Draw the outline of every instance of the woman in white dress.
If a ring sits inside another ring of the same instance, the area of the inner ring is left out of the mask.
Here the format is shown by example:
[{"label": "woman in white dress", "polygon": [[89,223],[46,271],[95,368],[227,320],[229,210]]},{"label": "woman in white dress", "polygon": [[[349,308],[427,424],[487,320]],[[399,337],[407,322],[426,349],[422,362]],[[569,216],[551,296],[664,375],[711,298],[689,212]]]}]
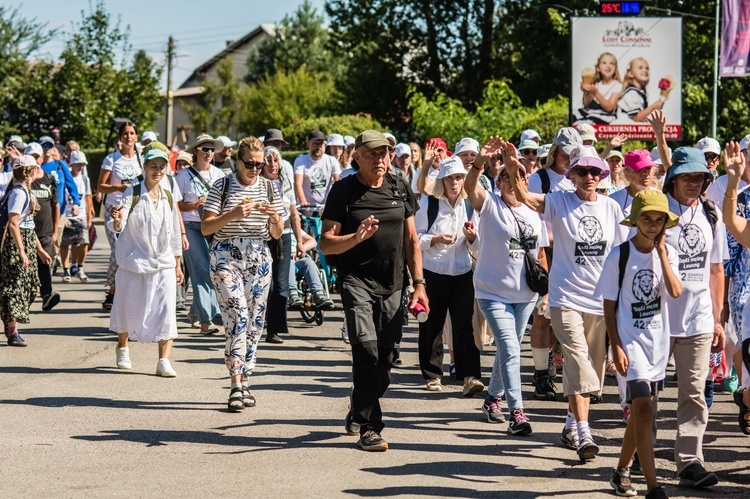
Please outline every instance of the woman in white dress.
[{"label": "woman in white dress", "polygon": [[160,186],[160,181],[166,173],[168,158],[166,153],[158,149],[151,149],[144,158],[144,181],[126,189],[119,204],[112,207],[107,225],[108,230],[118,235],[115,255],[118,266],[115,281],[117,288],[110,317],[110,329],[118,334],[117,357],[117,367],[121,369],[131,369],[128,341],[158,342],[159,358],[155,374],[164,377],[175,377],[176,373],[171,366],[169,356],[173,340],[177,336],[176,313],[176,285],[181,283],[183,278],[180,262],[182,252],[179,214],[171,193]]}]

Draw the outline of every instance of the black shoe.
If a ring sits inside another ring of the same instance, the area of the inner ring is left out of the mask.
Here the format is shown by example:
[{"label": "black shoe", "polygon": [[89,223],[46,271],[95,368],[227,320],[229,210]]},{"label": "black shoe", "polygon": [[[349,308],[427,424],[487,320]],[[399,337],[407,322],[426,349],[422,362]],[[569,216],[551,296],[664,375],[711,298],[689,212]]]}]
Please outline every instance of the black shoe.
[{"label": "black shoe", "polygon": [[60,295],[56,292],[52,292],[51,294],[47,295],[42,298],[43,301],[42,308],[43,311],[48,311],[53,309],[60,301]]},{"label": "black shoe", "polygon": [[281,344],[284,342],[282,338],[276,333],[272,333],[268,332],[266,336],[266,342],[277,344]]},{"label": "black shoe", "polygon": [[316,310],[323,309],[329,309],[333,308],[334,304],[333,300],[326,296],[322,294],[316,294],[313,298],[313,305]]},{"label": "black shoe", "polygon": [[679,485],[685,487],[701,488],[716,485],[718,482],[718,478],[716,474],[711,472],[706,471],[704,467],[698,462],[696,462],[689,465],[679,473],[680,480]]},{"label": "black shoe", "polygon": [[102,304],[102,309],[105,311],[111,311],[113,304],[114,293],[107,293],[105,299],[105,300]]},{"label": "black shoe", "polygon": [[228,401],[228,408],[229,412],[241,412],[245,407],[243,396],[243,391],[242,387],[235,387],[230,389],[230,393]]},{"label": "black shoe", "polygon": [[387,451],[388,447],[388,443],[381,437],[381,435],[373,430],[369,430],[360,436],[358,443],[359,447],[366,451],[377,452]]},{"label": "black shoe", "polygon": [[602,396],[600,395],[591,394],[590,397],[590,404],[594,405],[602,403]]},{"label": "black shoe", "polygon": [[617,496],[628,497],[636,496],[637,492],[631,483],[631,478],[630,471],[626,468],[621,468],[619,469],[614,469],[610,479],[610,484],[613,488]]},{"label": "black shoe", "polygon": [[582,439],[579,443],[579,445],[576,451],[581,461],[589,461],[594,459],[600,450],[598,446],[594,441],[592,437],[587,436]]},{"label": "black shoe", "polygon": [[642,476],[643,474],[638,454],[636,452],[635,454],[632,463],[631,462],[630,472],[632,476]]},{"label": "black shoe", "polygon": [[16,347],[26,347],[27,345],[26,341],[21,337],[19,333],[14,333],[14,334],[7,337],[7,342],[9,346]]},{"label": "black shoe", "polygon": [[393,366],[396,367],[400,367],[404,364],[403,363],[400,357],[393,360]]},{"label": "black shoe", "polygon": [[355,422],[353,419],[353,416],[351,410],[346,414],[345,425],[345,430],[348,435],[352,436],[359,435],[360,431],[360,424]]},{"label": "black shoe", "polygon": [[545,371],[539,371],[537,374],[537,379],[535,385],[535,398],[538,400],[556,400],[556,387],[554,382]]},{"label": "black shoe", "polygon": [[645,499],[668,499],[668,497],[666,493],[662,487],[658,486],[657,486],[645,495]]}]

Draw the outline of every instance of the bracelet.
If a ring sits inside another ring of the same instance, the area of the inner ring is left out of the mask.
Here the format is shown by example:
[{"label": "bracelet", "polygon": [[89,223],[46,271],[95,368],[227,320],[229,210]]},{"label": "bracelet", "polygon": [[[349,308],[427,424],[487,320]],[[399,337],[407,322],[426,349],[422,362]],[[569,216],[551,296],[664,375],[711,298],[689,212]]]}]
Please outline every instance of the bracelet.
[{"label": "bracelet", "polygon": [[735,200],[737,199],[737,196],[731,197],[733,196],[730,196],[725,193],[724,196],[726,198],[734,201]]},{"label": "bracelet", "polygon": [[413,278],[412,283],[414,286],[419,285],[425,285],[425,280],[423,279],[414,279]]},{"label": "bracelet", "polygon": [[186,234],[186,232],[182,232],[181,235],[185,236]]}]

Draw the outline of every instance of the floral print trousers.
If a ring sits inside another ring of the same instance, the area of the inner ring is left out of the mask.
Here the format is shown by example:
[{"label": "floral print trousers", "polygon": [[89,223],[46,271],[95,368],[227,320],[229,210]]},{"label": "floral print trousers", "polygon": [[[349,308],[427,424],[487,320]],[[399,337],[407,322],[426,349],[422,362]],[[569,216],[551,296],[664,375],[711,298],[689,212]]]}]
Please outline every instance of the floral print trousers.
[{"label": "floral print trousers", "polygon": [[261,239],[232,238],[227,240],[215,240],[210,251],[210,269],[211,279],[214,286],[225,330],[226,343],[224,357],[231,376],[240,375],[246,380],[255,368],[258,342],[264,327],[267,300],[272,280],[272,258],[265,241]]}]

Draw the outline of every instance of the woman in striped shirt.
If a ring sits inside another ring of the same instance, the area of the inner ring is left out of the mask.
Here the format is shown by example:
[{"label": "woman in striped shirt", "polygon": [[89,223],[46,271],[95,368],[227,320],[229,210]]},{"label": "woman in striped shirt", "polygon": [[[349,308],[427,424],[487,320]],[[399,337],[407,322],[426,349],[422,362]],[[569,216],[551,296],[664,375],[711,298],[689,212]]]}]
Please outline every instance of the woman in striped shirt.
[{"label": "woman in striped shirt", "polygon": [[230,372],[231,384],[228,408],[232,413],[255,405],[255,399],[249,392],[249,377],[255,366],[258,341],[264,326],[266,304],[272,279],[271,272],[272,258],[267,243],[272,237],[278,240],[283,230],[281,196],[271,183],[259,175],[265,165],[264,146],[256,137],[248,137],[239,142],[237,157],[239,167],[237,172],[218,181],[212,187],[205,202],[202,229],[204,235],[214,234],[210,252],[210,271],[222,316],[226,336],[225,363]]}]

